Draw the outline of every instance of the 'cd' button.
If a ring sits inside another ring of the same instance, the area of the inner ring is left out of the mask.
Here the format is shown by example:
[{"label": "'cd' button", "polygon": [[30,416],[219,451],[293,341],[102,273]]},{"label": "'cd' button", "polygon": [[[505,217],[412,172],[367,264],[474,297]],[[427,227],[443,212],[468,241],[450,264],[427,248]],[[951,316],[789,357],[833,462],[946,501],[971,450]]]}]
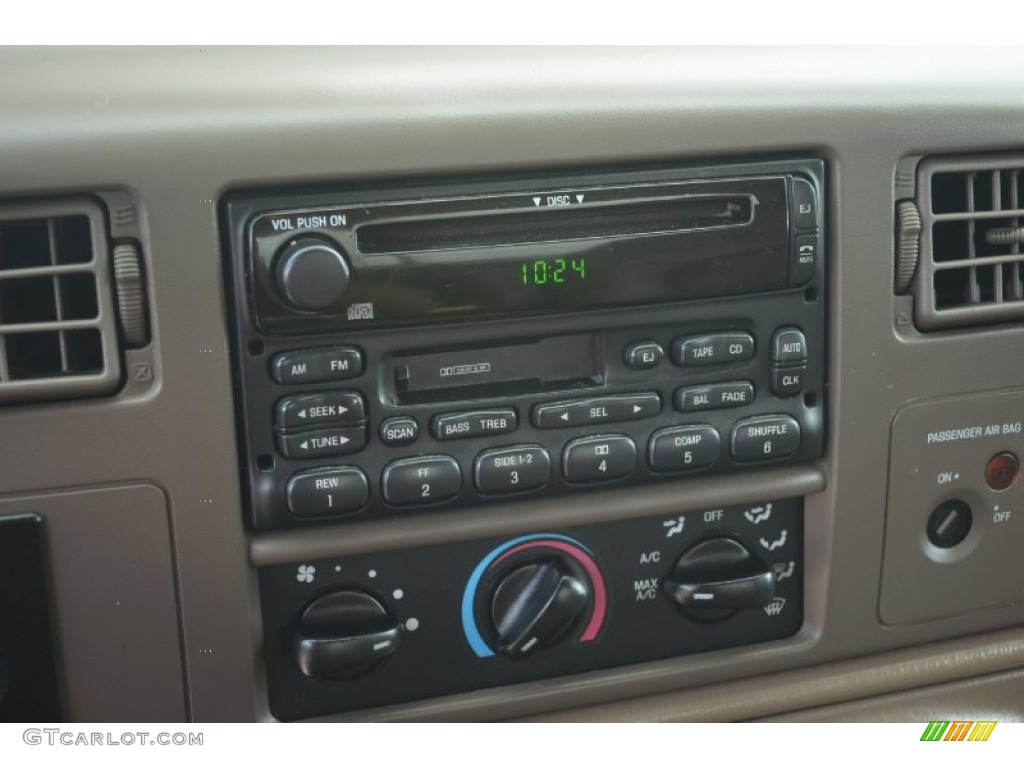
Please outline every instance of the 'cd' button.
[{"label": "'cd' button", "polygon": [[756,417],[739,422],[735,425],[732,432],[731,447],[733,458],[739,461],[756,461],[769,460],[784,457],[794,453],[800,448],[801,432],[798,422],[789,415]]},{"label": "'cd' button", "polygon": [[701,366],[727,364],[751,359],[754,354],[754,339],[750,334],[741,332],[728,332],[690,338],[676,338],[672,344],[672,359],[675,364],[685,366]]},{"label": "'cd' button", "polygon": [[668,472],[698,469],[711,466],[718,461],[721,450],[721,442],[718,432],[711,425],[693,425],[666,428],[654,433],[650,438],[648,463],[655,472]]},{"label": "'cd' button", "polygon": [[524,445],[484,451],[475,460],[474,479],[477,489],[483,494],[515,493],[537,489],[546,484],[550,478],[552,469],[550,457],[545,449],[538,445]]},{"label": "'cd' button", "polygon": [[636,446],[630,438],[624,435],[609,435],[581,438],[570,442],[565,448],[563,456],[563,471],[567,481],[577,483],[602,481],[625,477],[634,471],[637,461]]},{"label": "'cd' button", "polygon": [[358,511],[365,507],[369,500],[369,485],[365,474],[357,467],[336,467],[302,472],[293,475],[288,481],[286,493],[287,505],[290,512],[297,517],[316,517],[341,515]]},{"label": "'cd' button", "polygon": [[461,471],[457,462],[450,456],[429,456],[395,461],[385,466],[382,477],[382,487],[385,500],[392,506],[408,506],[429,504],[447,500],[456,496],[461,489],[462,482]]},{"label": "'cd' button", "polygon": [[512,408],[503,408],[441,415],[433,418],[431,425],[431,431],[437,440],[449,440],[473,437],[504,434],[515,430],[517,426],[517,414]]},{"label": "'cd' button", "polygon": [[362,427],[353,427],[349,428],[321,429],[293,434],[281,433],[277,435],[277,445],[280,452],[285,458],[300,460],[349,454],[362,450],[366,444],[366,430]]},{"label": "'cd' button", "polygon": [[363,371],[363,361],[361,351],[352,347],[335,347],[323,349],[303,350],[278,354],[272,359],[270,367],[272,378],[277,382],[283,384],[305,384],[349,379],[359,376]]}]

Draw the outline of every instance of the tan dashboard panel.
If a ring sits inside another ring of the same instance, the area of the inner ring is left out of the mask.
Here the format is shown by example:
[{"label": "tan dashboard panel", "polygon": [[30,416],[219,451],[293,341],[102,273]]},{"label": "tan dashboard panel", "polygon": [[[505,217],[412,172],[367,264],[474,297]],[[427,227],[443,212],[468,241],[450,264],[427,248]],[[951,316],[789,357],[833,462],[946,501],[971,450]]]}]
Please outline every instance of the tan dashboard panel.
[{"label": "tan dashboard panel", "polygon": [[77,721],[106,722],[175,722],[187,719],[167,502],[162,490],[149,485],[74,491],[0,499],[0,516],[30,512],[44,519],[51,563],[59,648],[64,670],[68,718]]}]

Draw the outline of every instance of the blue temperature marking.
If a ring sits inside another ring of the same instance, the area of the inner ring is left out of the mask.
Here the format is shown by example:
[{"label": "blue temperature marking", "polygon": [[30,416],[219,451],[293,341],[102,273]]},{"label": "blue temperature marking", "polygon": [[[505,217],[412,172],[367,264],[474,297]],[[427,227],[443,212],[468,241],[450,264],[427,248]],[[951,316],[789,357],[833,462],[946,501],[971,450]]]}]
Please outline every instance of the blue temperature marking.
[{"label": "blue temperature marking", "polygon": [[467,641],[476,655],[481,658],[495,656],[494,652],[484,641],[475,622],[473,606],[475,594],[481,578],[491,563],[505,551],[522,543],[543,539],[554,539],[571,543],[592,554],[589,549],[573,538],[558,534],[546,533],[523,536],[510,540],[500,545],[487,554],[474,569],[466,585],[462,600],[462,622]]}]

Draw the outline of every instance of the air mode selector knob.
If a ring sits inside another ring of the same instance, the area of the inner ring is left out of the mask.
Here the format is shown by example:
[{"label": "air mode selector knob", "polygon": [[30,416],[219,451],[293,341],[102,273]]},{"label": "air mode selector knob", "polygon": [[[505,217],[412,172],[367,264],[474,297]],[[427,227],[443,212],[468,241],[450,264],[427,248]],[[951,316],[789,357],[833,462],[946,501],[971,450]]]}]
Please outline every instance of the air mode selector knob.
[{"label": "air mode selector knob", "polygon": [[279,294],[286,303],[295,309],[312,312],[325,310],[335,305],[349,287],[350,270],[342,249],[327,241],[312,237],[304,237],[293,241],[284,247],[277,257],[274,276]]},{"label": "air mode selector knob", "polygon": [[775,593],[775,579],[771,568],[739,541],[726,536],[717,536],[702,541],[687,549],[677,561],[673,570],[663,583],[664,592],[676,603],[683,614],[696,621],[711,622],[723,620],[740,609],[763,607],[772,601]]},{"label": "air mode selector knob", "polygon": [[291,633],[292,645],[298,669],[307,677],[328,681],[341,681],[353,679],[367,672],[380,661],[398,649],[401,637],[400,624],[374,596],[358,590],[340,590],[318,597],[302,612]]},{"label": "air mode selector knob", "polygon": [[491,619],[497,635],[497,651],[510,658],[521,659],[555,643],[565,635],[591,603],[591,588],[586,581],[569,572],[559,560],[552,558],[529,563],[510,572],[499,581],[492,594],[491,607]]}]

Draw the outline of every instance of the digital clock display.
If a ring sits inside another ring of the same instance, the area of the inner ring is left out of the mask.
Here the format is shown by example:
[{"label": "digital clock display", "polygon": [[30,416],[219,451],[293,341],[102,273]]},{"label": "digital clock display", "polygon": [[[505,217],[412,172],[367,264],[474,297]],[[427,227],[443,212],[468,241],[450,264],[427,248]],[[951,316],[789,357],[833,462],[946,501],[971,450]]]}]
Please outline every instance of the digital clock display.
[{"label": "digital clock display", "polygon": [[538,286],[555,285],[570,282],[578,282],[586,279],[586,260],[582,258],[555,258],[551,259],[538,259],[521,263],[521,283],[525,286]]}]

